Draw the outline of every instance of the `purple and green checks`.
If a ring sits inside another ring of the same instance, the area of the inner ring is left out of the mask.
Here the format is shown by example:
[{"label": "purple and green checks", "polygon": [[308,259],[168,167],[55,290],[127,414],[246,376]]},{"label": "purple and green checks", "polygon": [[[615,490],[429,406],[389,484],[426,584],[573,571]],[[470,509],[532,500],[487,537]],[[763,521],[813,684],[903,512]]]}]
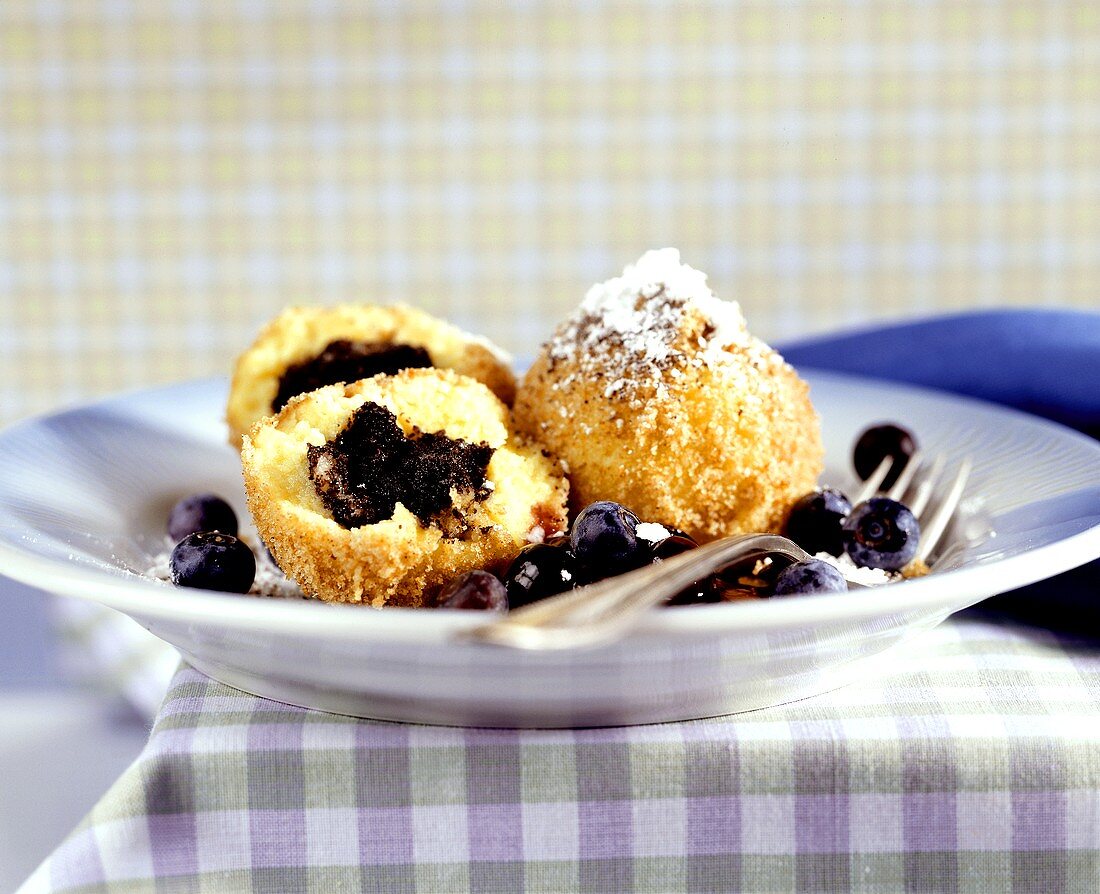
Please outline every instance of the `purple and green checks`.
[{"label": "purple and green checks", "polygon": [[896,652],[888,674],[814,699],[733,717],[635,728],[562,731],[503,731],[437,728],[364,721],[298,709],[242,694],[184,667],[178,672],[142,755],[24,887],[23,892],[239,891],[868,891],[1100,891],[1100,653],[1095,645],[1032,629],[967,617],[951,621]]}]

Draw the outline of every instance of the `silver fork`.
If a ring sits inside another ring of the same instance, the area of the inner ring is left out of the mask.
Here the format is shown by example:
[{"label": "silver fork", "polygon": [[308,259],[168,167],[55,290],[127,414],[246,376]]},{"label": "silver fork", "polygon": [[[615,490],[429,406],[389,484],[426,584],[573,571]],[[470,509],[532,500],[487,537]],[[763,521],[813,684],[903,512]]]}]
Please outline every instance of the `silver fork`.
[{"label": "silver fork", "polygon": [[[771,534],[750,534],[720,539],[655,564],[521,607],[488,623],[461,632],[460,639],[529,650],[558,650],[589,646],[611,641],[628,631],[646,611],[665,602],[690,585],[736,563],[778,555],[800,562],[812,557],[787,538]],[[926,560],[942,536],[958,506],[971,469],[970,458],[964,459],[950,484],[943,490],[934,510],[929,513],[931,498],[947,464],[941,455],[926,469],[919,454],[914,454],[886,495],[896,500],[910,494],[907,504],[921,522],[921,535],[916,559]],[[862,486],[853,501],[854,505],[875,495],[888,474],[892,463],[887,457]],[[861,587],[858,582],[849,580],[850,586]]]},{"label": "silver fork", "polygon": [[[938,454],[926,468],[921,452],[917,451],[910,457],[891,488],[885,492],[880,491],[881,486],[891,471],[893,461],[887,456],[864,483],[851,502],[855,505],[879,494],[904,502],[920,522],[920,537],[915,560],[925,562],[939,542],[958,507],[972,468],[972,459],[968,456],[963,458],[951,482],[943,493],[934,511],[929,513],[931,499],[935,488],[942,478],[947,464],[946,456]],[[916,481],[919,472],[920,480]]]}]

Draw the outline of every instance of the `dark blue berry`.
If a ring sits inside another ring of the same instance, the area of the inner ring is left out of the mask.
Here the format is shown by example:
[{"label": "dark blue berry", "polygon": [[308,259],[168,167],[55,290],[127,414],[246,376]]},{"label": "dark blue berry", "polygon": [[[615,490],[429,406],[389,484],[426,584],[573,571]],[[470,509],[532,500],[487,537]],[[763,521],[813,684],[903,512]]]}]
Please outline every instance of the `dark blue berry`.
[{"label": "dark blue berry", "polygon": [[706,578],[691,585],[678,593],[665,604],[671,606],[678,606],[702,604],[711,604],[724,601],[721,590],[716,587],[712,578]]},{"label": "dark blue berry", "polygon": [[638,517],[620,504],[608,501],[599,501],[591,504],[579,513],[570,532],[570,547],[585,583],[616,575],[648,563],[647,544],[639,540],[636,533]]},{"label": "dark blue berry", "polygon": [[728,602],[771,595],[773,591],[776,578],[785,565],[767,557],[754,556],[749,558],[736,561],[719,569],[711,576],[710,581],[718,601]]},{"label": "dark blue berry", "polygon": [[688,535],[678,531],[670,531],[669,536],[659,541],[651,543],[650,548],[651,558],[653,562],[661,561],[698,547],[697,542]]},{"label": "dark blue berry", "polygon": [[525,546],[510,565],[504,577],[509,607],[515,608],[573,589],[578,582],[574,558],[564,544],[541,543]]},{"label": "dark blue berry", "polygon": [[486,571],[475,570],[457,578],[440,596],[440,607],[453,609],[476,610],[505,611],[509,608],[507,591],[503,583],[494,575]]},{"label": "dark blue berry", "polygon": [[846,581],[841,572],[831,564],[821,559],[810,559],[805,561],[793,563],[780,572],[776,579],[773,595],[780,596],[822,592],[844,592],[848,589]]},{"label": "dark blue berry", "polygon": [[917,448],[915,437],[907,430],[894,424],[883,424],[868,428],[857,439],[853,453],[853,462],[855,469],[862,481],[868,479],[887,456],[891,457],[893,461],[890,470],[880,488],[886,490],[892,486]]},{"label": "dark blue berry", "polygon": [[247,593],[255,580],[256,566],[254,554],[249,547],[234,536],[215,531],[192,533],[181,540],[173,549],[170,559],[171,576],[174,585],[239,593]]},{"label": "dark blue berry", "polygon": [[217,531],[234,536],[238,534],[238,522],[235,512],[226,501],[214,494],[207,493],[193,495],[182,499],[173,506],[168,516],[167,527],[168,533],[172,540],[178,541],[193,533],[207,531]]},{"label": "dark blue berry", "polygon": [[866,501],[856,506],[843,523],[843,528],[846,552],[857,565],[894,571],[901,569],[913,559],[917,550],[920,534],[919,523],[911,511],[902,503],[879,496]]},{"label": "dark blue berry", "polygon": [[843,551],[842,521],[851,510],[851,503],[845,495],[836,489],[828,488],[804,495],[793,505],[783,533],[810,554],[825,552],[838,557]]},{"label": "dark blue berry", "polygon": [[[649,548],[652,563],[658,563],[698,547],[697,542],[687,534],[674,529],[666,529],[670,531],[669,537],[650,543]],[[693,583],[671,598],[666,604],[675,606],[718,602],[720,598],[711,578],[705,578]]]}]

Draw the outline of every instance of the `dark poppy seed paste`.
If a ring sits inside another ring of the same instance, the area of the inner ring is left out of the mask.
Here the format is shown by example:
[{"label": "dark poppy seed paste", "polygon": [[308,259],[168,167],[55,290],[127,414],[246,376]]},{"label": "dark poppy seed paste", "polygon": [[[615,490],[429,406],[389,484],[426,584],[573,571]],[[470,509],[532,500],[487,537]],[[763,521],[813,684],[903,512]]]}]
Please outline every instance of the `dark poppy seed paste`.
[{"label": "dark poppy seed paste", "polygon": [[486,443],[473,444],[437,433],[424,433],[415,429],[406,437],[392,412],[370,401],[359,407],[339,434],[325,445],[307,447],[309,473],[319,497],[338,523],[349,529],[390,519],[399,501],[426,526],[452,511],[451,489],[472,493],[477,501],[486,498],[491,491],[485,487],[487,467],[494,450]]},{"label": "dark poppy seed paste", "polygon": [[380,374],[394,374],[406,368],[427,368],[433,365],[430,355],[423,347],[402,344],[374,343],[346,340],[337,340],[328,344],[322,352],[312,359],[289,367],[281,378],[277,393],[272,403],[272,412],[279,412],[294,396],[340,382],[352,382]]}]

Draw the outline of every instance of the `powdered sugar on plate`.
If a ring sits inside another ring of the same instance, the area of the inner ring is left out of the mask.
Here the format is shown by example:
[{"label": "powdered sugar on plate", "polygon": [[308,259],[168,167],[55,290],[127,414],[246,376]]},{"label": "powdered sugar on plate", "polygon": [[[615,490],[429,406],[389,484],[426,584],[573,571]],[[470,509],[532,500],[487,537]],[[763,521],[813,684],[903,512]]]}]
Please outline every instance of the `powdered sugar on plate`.
[{"label": "powdered sugar on plate", "polygon": [[867,587],[875,587],[901,580],[903,575],[896,573],[892,573],[883,569],[872,568],[856,565],[845,552],[839,558],[825,552],[818,552],[815,558],[825,561],[837,568],[848,582],[857,584]]}]

